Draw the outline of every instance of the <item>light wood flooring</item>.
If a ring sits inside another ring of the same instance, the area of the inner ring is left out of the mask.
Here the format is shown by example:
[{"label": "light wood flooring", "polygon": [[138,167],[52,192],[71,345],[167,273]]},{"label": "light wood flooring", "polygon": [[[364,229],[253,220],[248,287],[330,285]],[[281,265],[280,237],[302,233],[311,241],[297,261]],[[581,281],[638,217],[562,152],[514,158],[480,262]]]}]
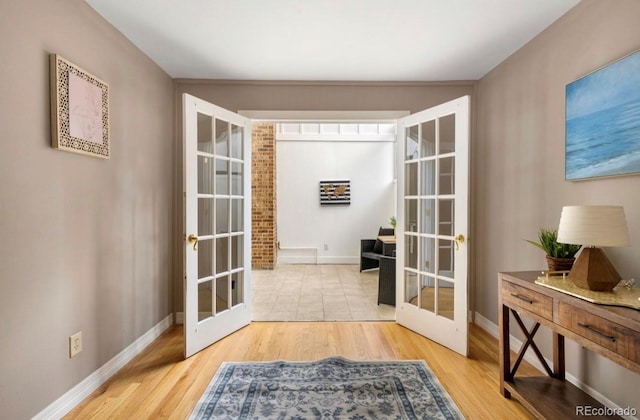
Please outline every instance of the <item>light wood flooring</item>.
[{"label": "light wood flooring", "polygon": [[[262,361],[285,360],[293,361],[312,360],[338,355],[354,360],[425,360],[467,419],[530,419],[528,412],[517,402],[503,398],[499,391],[498,350],[497,340],[475,325],[470,325],[470,355],[465,358],[393,322],[255,322],[216,343],[188,359],[183,361],[182,326],[174,326],[153,343],[119,372],[67,415],[66,419],[154,419],[161,418],[186,419],[223,361]],[[539,375],[538,371],[524,361],[518,375]]]}]

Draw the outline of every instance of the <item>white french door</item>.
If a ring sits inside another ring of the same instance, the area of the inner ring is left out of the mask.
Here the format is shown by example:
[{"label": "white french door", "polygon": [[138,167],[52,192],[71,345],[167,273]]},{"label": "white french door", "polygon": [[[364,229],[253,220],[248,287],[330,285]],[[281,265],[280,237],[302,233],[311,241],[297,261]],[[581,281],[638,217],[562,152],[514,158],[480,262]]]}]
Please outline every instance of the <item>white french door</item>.
[{"label": "white french door", "polygon": [[469,96],[460,98],[398,120],[398,201],[396,299],[396,318],[397,322],[465,356],[468,351],[468,275],[467,260],[468,198]]},{"label": "white french door", "polygon": [[184,314],[185,359],[222,338],[250,323],[251,313],[250,281],[251,277],[251,225],[250,221],[251,187],[251,125],[248,119],[185,93],[183,99],[184,169],[185,251]]}]

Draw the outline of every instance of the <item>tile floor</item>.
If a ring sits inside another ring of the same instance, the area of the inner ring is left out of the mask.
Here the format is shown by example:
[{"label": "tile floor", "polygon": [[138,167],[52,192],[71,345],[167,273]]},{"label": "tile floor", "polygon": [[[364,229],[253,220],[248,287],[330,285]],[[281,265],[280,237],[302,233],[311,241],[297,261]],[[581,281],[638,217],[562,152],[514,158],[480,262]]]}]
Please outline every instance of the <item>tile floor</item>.
[{"label": "tile floor", "polygon": [[378,269],[360,273],[358,265],[279,265],[273,270],[252,270],[252,294],[253,312],[252,321],[316,321],[395,320],[395,306],[377,304],[378,278]]}]

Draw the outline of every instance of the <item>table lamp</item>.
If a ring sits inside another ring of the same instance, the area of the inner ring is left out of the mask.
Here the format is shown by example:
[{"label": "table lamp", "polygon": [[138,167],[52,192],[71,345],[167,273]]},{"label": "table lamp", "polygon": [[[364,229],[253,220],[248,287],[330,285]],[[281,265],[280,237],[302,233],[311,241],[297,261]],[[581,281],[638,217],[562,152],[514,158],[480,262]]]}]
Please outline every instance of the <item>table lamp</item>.
[{"label": "table lamp", "polygon": [[623,206],[565,206],[562,210],[557,238],[558,242],[583,245],[582,250],[569,273],[569,277],[576,286],[595,291],[611,291],[621,279],[618,273],[604,253],[598,246],[625,246],[630,244]]}]

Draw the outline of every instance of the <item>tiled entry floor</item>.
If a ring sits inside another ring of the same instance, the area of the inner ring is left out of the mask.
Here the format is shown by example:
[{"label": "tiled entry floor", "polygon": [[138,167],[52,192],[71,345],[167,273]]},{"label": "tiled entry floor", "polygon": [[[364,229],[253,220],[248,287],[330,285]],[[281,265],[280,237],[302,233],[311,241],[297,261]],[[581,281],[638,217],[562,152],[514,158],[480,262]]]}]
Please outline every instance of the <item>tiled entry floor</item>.
[{"label": "tiled entry floor", "polygon": [[336,321],[367,320],[395,320],[395,306],[377,304],[378,280],[378,269],[360,273],[358,265],[279,265],[273,270],[252,270],[252,285],[253,321]]}]

